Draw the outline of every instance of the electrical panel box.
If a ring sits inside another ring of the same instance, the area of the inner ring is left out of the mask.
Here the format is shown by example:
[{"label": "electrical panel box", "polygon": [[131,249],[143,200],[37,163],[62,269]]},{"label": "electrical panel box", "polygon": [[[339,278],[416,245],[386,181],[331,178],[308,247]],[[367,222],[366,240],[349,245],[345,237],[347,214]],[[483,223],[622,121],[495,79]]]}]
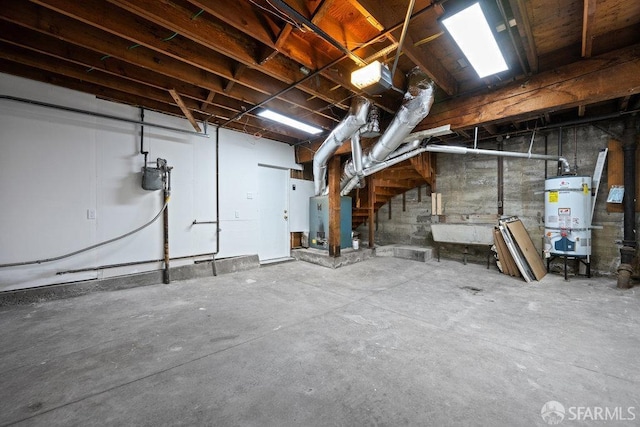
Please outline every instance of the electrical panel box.
[{"label": "electrical panel box", "polygon": [[[314,196],[309,199],[309,247],[320,249],[328,249],[329,223],[329,200],[328,196]],[[340,215],[341,230],[340,239],[340,248],[346,248],[352,247],[352,198],[347,196],[341,196]]]}]

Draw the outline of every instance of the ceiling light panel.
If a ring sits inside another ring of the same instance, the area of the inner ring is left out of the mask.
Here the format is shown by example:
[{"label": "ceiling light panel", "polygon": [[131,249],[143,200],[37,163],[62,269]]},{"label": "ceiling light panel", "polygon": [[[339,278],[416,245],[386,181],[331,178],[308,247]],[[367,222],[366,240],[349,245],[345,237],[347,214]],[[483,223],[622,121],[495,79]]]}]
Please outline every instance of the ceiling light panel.
[{"label": "ceiling light panel", "polygon": [[479,3],[476,3],[459,12],[442,20],[442,23],[458,45],[469,62],[481,78],[507,70],[508,67]]},{"label": "ceiling light panel", "polygon": [[312,126],[297,120],[273,111],[268,109],[264,109],[258,112],[258,116],[263,117],[305,132],[311,134],[318,134],[322,132],[322,129]]}]

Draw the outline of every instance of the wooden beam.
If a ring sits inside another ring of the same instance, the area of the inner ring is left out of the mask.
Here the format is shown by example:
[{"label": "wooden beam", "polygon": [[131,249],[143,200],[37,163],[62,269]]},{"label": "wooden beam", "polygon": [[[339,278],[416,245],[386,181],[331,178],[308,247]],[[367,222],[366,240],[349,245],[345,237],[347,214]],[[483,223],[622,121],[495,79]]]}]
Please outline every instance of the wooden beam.
[{"label": "wooden beam", "polygon": [[368,244],[369,248],[375,248],[375,226],[374,224],[376,219],[375,214],[375,205],[376,199],[375,186],[373,182],[373,178],[370,176],[366,178],[366,187],[368,190],[368,204],[369,202],[368,211]]},{"label": "wooden beam", "polygon": [[176,103],[180,108],[187,119],[193,127],[197,132],[201,132],[201,128],[193,116],[191,112],[186,106],[182,99],[175,89],[170,89],[169,92],[172,97]]},{"label": "wooden beam", "polygon": [[206,98],[201,104],[201,111],[206,111],[206,110],[209,106],[209,105],[213,100],[217,92],[211,91],[210,90]]},{"label": "wooden beam", "polygon": [[583,18],[582,35],[582,58],[590,58],[592,54],[595,20],[596,6],[597,0],[584,0]]},{"label": "wooden beam", "polygon": [[[455,79],[435,56],[429,45],[423,45],[419,48],[415,47],[416,41],[412,37],[411,33],[407,32],[405,40],[402,49],[403,54],[417,65],[444,91],[449,95],[455,95],[457,92],[457,84]],[[389,28],[398,21],[402,22],[406,8],[389,9],[389,5],[378,0],[348,0],[353,5],[358,4],[357,8],[363,16],[370,15],[379,25],[385,25]],[[389,35],[389,39],[396,43],[399,41],[401,30],[400,29]],[[431,13],[439,13],[437,9]]]},{"label": "wooden beam", "polygon": [[[422,45],[419,49],[413,46],[415,43],[410,34],[407,32],[404,44],[402,48],[402,53],[408,57],[412,61],[423,71],[446,93],[451,96],[457,94],[458,90],[457,83],[452,74],[437,60],[435,55],[430,46],[426,45]],[[397,43],[400,39],[392,36],[392,40]]]},{"label": "wooden beam", "polygon": [[329,161],[328,173],[329,197],[329,234],[328,238],[329,252],[329,256],[334,257],[339,257],[341,248],[340,244],[341,236],[341,214],[340,210],[341,206],[340,191],[341,164],[339,156],[334,156]]},{"label": "wooden beam", "polygon": [[157,111],[176,116],[181,116],[180,109],[168,103],[157,101],[134,94],[114,89],[63,75],[18,63],[10,61],[1,56],[0,61],[0,72],[14,75],[37,81],[67,88],[72,90],[92,94],[98,98],[126,104],[134,106],[144,106]]},{"label": "wooden beam", "polygon": [[633,46],[588,59],[533,76],[526,82],[515,82],[489,94],[456,99],[435,104],[430,113],[413,131],[418,131],[448,124],[455,130],[481,125],[520,119],[556,110],[579,107],[579,105],[600,102],[640,93],[640,43]]},{"label": "wooden beam", "polygon": [[363,6],[361,4],[358,0],[347,0],[367,21],[371,25],[378,31],[381,32],[384,30],[384,26]]},{"label": "wooden beam", "polygon": [[225,93],[229,93],[233,87],[234,84],[236,80],[240,78],[247,68],[247,66],[243,64],[239,63],[234,68],[233,74],[234,80],[229,80],[226,85],[225,84],[224,91]]},{"label": "wooden beam", "polygon": [[529,15],[527,8],[527,4],[530,3],[525,0],[509,0],[510,5],[514,15],[517,24],[517,28],[524,47],[531,73],[535,75],[538,71],[538,56]]},{"label": "wooden beam", "polygon": [[[222,78],[233,81],[233,60],[212,51],[205,51],[193,42],[179,38],[172,39],[169,50],[167,44],[154,35],[158,31],[156,26],[136,19],[133,15],[121,12],[105,3],[92,0],[77,2],[68,2],[61,0],[37,0],[38,4],[66,15],[55,13],[27,2],[4,2],[0,19],[8,21],[96,51],[98,55],[109,55],[174,78],[223,94]],[[287,86],[281,84],[273,85],[274,80],[258,71],[249,69],[228,96],[246,105],[262,102],[270,94]],[[328,122],[320,127],[333,127],[338,120],[326,110],[327,103],[319,99],[309,102],[307,92],[292,90],[271,103],[281,104],[280,110],[290,109],[293,104],[307,111],[317,113],[307,119],[315,122],[315,117],[322,116]],[[129,49],[135,43],[150,49]],[[114,34],[117,38],[106,38],[104,31]]]},{"label": "wooden beam", "polygon": [[[194,25],[191,19],[192,11],[182,8],[173,2],[158,2],[154,0],[106,0],[109,2],[166,28],[178,32],[183,36],[201,45],[251,67],[255,67],[259,60],[256,53],[253,40],[248,39],[241,42],[232,37],[218,25],[208,20],[201,20],[198,25]],[[296,62],[280,54],[257,69],[262,73],[288,85],[300,80],[304,77]],[[347,89],[335,91],[329,90],[334,86],[328,79],[318,78],[317,81],[301,83],[297,88],[328,102],[340,104],[352,94]],[[349,107],[343,104],[344,109]],[[245,31],[251,31],[245,27]]]},{"label": "wooden beam", "polygon": [[582,104],[578,106],[578,116],[583,118],[586,112],[586,105]]}]

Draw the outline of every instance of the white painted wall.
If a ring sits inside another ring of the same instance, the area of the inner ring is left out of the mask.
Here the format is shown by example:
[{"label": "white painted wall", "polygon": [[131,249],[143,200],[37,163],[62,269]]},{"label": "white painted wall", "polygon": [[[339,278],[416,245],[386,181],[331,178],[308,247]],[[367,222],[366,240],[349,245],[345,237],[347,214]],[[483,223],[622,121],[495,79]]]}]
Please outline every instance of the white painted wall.
[{"label": "white painted wall", "polygon": [[[145,191],[140,186],[143,157],[139,153],[139,126],[125,123],[4,100],[0,100],[0,264],[50,258],[89,246],[132,230],[153,218],[163,205],[161,191]],[[172,167],[172,194],[169,208],[171,257],[178,257],[213,252],[215,248],[215,225],[192,225],[193,220],[215,221],[215,128],[209,127],[210,139],[148,127],[145,131],[145,149],[149,151],[149,161],[164,157]],[[258,253],[259,215],[257,206],[258,164],[297,169],[292,146],[228,130],[220,130],[220,206],[221,234],[219,258]],[[114,269],[60,275],[56,272],[108,264],[158,259],[162,259],[162,223],[160,219],[143,231],[120,241],[64,260],[21,267],[0,268],[0,291],[139,272],[161,268],[158,262]],[[96,99],[89,95],[0,73],[0,94],[30,99],[133,119],[139,119],[139,109]],[[187,120],[152,112],[145,111],[145,121],[190,130]],[[96,219],[87,219],[87,210],[95,211]],[[191,263],[190,260],[172,262],[172,266]]]}]

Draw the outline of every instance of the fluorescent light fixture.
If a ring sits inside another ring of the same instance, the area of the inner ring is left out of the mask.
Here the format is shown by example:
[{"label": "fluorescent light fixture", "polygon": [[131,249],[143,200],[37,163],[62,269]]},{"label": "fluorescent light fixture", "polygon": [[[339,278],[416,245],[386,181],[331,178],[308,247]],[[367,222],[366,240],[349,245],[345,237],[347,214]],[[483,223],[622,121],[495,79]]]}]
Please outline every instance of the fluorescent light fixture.
[{"label": "fluorescent light fixture", "polygon": [[507,70],[508,67],[495,39],[479,3],[476,3],[451,16],[442,20],[443,24],[451,35],[479,76],[481,78]]},{"label": "fluorescent light fixture", "polygon": [[322,132],[322,129],[306,124],[302,122],[283,115],[267,109],[264,109],[257,113],[260,116],[280,123],[297,129],[311,134],[318,134]]},{"label": "fluorescent light fixture", "polygon": [[371,95],[379,94],[390,88],[392,84],[390,70],[385,66],[376,60],[364,67],[352,72],[351,77],[351,83],[356,87],[363,90]]}]

